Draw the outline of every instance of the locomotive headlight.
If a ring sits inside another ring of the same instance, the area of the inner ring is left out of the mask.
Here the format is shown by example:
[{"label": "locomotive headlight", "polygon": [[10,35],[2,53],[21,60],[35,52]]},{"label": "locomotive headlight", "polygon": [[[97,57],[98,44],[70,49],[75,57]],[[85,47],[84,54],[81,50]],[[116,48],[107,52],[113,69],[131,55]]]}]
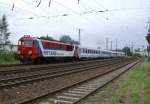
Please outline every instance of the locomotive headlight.
[{"label": "locomotive headlight", "polygon": [[28,54],[32,54],[32,51],[29,51]]}]

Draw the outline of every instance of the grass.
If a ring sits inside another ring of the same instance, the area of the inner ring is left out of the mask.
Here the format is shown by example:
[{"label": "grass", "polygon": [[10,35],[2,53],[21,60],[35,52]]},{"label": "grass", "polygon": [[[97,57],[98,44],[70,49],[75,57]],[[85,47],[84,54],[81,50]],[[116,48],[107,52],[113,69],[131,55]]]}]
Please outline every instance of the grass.
[{"label": "grass", "polygon": [[16,58],[14,53],[0,53],[0,64],[15,64],[19,63],[19,62]]},{"label": "grass", "polygon": [[130,71],[127,77],[124,81],[120,82],[119,87],[115,93],[114,94],[111,100],[108,104],[119,104],[123,103],[132,104],[150,104],[150,99],[149,101],[150,97],[150,62],[146,61],[144,63],[139,66],[135,68],[133,69],[135,70]]},{"label": "grass", "polygon": [[86,99],[79,103],[82,104],[117,104],[150,104],[150,69],[150,61],[145,60],[145,62],[141,64],[136,66],[135,68],[124,75],[118,80],[117,80],[112,83],[108,85],[103,89],[97,92],[92,96],[90,96]]}]

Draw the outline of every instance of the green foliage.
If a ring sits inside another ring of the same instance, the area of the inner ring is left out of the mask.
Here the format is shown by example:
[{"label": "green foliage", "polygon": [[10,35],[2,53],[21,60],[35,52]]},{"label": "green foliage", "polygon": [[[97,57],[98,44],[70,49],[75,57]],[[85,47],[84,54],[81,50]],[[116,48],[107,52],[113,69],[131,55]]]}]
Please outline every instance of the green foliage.
[{"label": "green foliage", "polygon": [[59,40],[62,42],[74,44],[77,44],[78,46],[79,42],[72,39],[71,38],[71,37],[67,35],[63,35]]},{"label": "green foliage", "polygon": [[9,40],[10,32],[8,32],[8,24],[7,19],[5,15],[3,15],[1,20],[0,21],[0,34],[3,40],[3,42],[1,39],[1,43],[5,44],[9,44],[11,42]]},{"label": "green foliage", "polygon": [[136,48],[138,49],[135,49],[135,52],[140,52],[140,48]]},{"label": "green foliage", "polygon": [[150,57],[148,57],[148,61],[150,62]]},{"label": "green foliage", "polygon": [[149,101],[150,95],[150,86],[149,88],[150,82],[150,73],[149,68],[150,70],[150,66],[149,62],[145,61],[142,65],[139,65],[131,71],[129,73],[125,80],[120,83],[120,86],[114,94],[109,104],[120,104],[120,100],[122,100],[122,96],[124,96],[123,102],[126,102],[128,104],[142,104],[141,102],[143,102],[143,104],[149,104],[150,104],[150,99]]},{"label": "green foliage", "polygon": [[150,54],[150,29],[147,31],[149,31],[146,37],[146,39],[149,45],[147,47],[148,57]]},{"label": "green foliage", "polygon": [[71,43],[72,41],[71,37],[67,35],[63,35],[60,39],[60,41],[68,43]]},{"label": "green foliage", "polygon": [[133,53],[133,57],[142,57],[141,54],[135,53],[134,55]]},{"label": "green foliage", "polygon": [[146,39],[149,45],[150,43],[150,34],[148,33],[146,37]]},{"label": "green foliage", "polygon": [[149,101],[150,95],[150,65],[148,61],[146,59],[143,63],[138,65],[128,72],[126,73],[118,79],[113,81],[113,82],[105,86],[104,88],[97,91],[93,95],[88,97],[80,103],[78,104],[98,104],[102,103],[107,104],[150,104],[150,99]]},{"label": "green foliage", "polygon": [[147,47],[148,57],[150,54],[150,43]]},{"label": "green foliage", "polygon": [[124,47],[122,50],[123,52],[127,54],[127,56],[132,56],[132,53],[129,47]]},{"label": "green foliage", "polygon": [[52,41],[56,39],[53,39],[53,37],[46,35],[48,36],[41,36],[40,39],[48,40]]},{"label": "green foliage", "polygon": [[8,64],[19,63],[19,59],[18,61],[15,53],[0,53],[0,64]]}]

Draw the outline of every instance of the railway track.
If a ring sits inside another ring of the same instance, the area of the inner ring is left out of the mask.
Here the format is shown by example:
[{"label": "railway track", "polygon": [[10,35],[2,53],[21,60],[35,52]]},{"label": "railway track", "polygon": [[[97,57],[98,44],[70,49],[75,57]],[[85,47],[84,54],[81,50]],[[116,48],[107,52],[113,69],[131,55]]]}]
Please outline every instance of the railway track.
[{"label": "railway track", "polygon": [[132,67],[139,62],[137,61],[132,63],[131,63],[121,68],[120,68],[117,70],[110,72],[104,74],[103,76],[97,77],[93,79],[87,80],[87,81],[71,87],[67,89],[65,89],[59,92],[56,92],[55,94],[47,96],[47,97],[39,101],[39,100],[34,102],[34,103],[31,104],[73,104],[77,103],[92,93],[99,89],[103,87],[107,84],[109,83],[120,76],[122,74]]},{"label": "railway track", "polygon": [[103,67],[109,63],[109,65],[111,65],[119,62],[121,60],[117,60],[111,61],[113,60],[106,60],[108,61],[103,61],[98,63],[92,62],[91,64],[87,65],[86,64],[90,63],[88,62],[89,63],[80,64],[75,66],[75,64],[72,68],[72,65],[61,67],[55,67],[55,69],[53,70],[49,68],[54,68],[52,67],[48,68],[46,67],[45,69],[45,67],[41,69],[39,68],[41,70],[38,70],[38,68],[35,70],[29,70],[25,71],[21,72],[23,71],[15,72],[14,74],[14,71],[10,73],[6,72],[7,73],[2,73],[1,72],[2,76],[0,76],[0,88],[13,87],[13,86],[27,83],[40,80],[44,80],[44,79],[57,77],[62,76],[68,74],[75,73],[88,70],[96,68]]},{"label": "railway track", "polygon": [[[119,68],[132,62],[133,62],[133,60],[121,59],[121,60],[101,61],[89,62],[87,63],[85,62],[81,64],[75,64],[74,66],[70,64],[68,65],[70,66],[65,66],[61,65],[58,67],[53,66],[49,66],[49,70],[48,68],[47,70],[48,66],[44,67],[40,70],[35,70],[35,69],[29,71],[33,71],[34,72],[25,71],[15,74],[8,73],[2,74],[6,76],[5,77],[1,75],[0,76],[0,87],[1,91],[5,94],[8,94],[9,96],[13,96],[12,100],[14,104],[21,104],[26,103],[28,104],[28,102],[51,93],[57,92],[59,90],[64,89],[77,84],[88,80],[99,75],[102,75],[111,71],[113,71]],[[53,70],[49,71],[51,68],[53,68]],[[40,69],[42,67],[38,68]]]},{"label": "railway track", "polygon": [[82,64],[88,64],[88,63],[92,64],[90,63],[103,62],[115,60],[123,60],[120,58],[116,58],[114,59],[108,59],[96,60],[90,61],[92,60],[88,61],[80,61],[74,62],[62,63],[48,64],[34,65],[26,65],[22,64],[12,65],[8,66],[10,65],[6,66],[8,65],[4,65],[4,67],[0,67],[0,74],[7,74],[11,73],[9,74],[14,73],[21,73],[29,71],[33,71],[36,70],[34,71],[48,68],[55,68],[69,66],[77,65]]},{"label": "railway track", "polygon": [[112,59],[107,59],[93,60],[80,61],[72,62],[74,61],[70,62],[58,63],[42,64],[38,65],[28,64],[30,65],[26,64],[14,64],[0,65],[0,73],[11,73],[15,72],[13,73],[19,72],[23,72],[25,70],[26,71],[30,71],[31,68],[31,70],[36,69],[36,70],[40,68],[56,67],[62,67],[68,65],[82,64],[80,63],[85,64],[83,63],[87,64],[93,62],[103,62],[107,61],[111,60],[109,61],[114,60],[119,60],[122,58],[114,58]]},{"label": "railway track", "polygon": [[0,68],[10,67],[19,66],[25,65],[23,64],[2,64],[1,63]]},{"label": "railway track", "polygon": [[[32,82],[33,84],[33,81],[44,80],[44,79],[53,78],[61,76],[68,74],[75,73],[83,71],[90,70],[97,68],[104,67],[105,65],[109,65],[108,64],[108,63],[103,64],[101,65],[97,65],[97,63],[91,65],[89,65],[82,67],[80,66],[82,65],[80,65],[76,67],[70,67],[69,69],[65,69],[61,70],[55,69],[58,71],[50,71],[49,73],[49,70],[47,70],[43,73],[40,73],[44,70],[34,73],[33,71],[31,74],[31,71],[29,76],[29,73],[26,73],[26,75],[22,75],[22,74],[18,76],[15,75],[14,77],[11,76],[10,78],[10,76],[4,79],[1,78],[0,81],[0,88],[12,87],[16,85],[18,86],[18,85],[27,83]],[[112,62],[114,63],[109,63],[110,66],[111,65],[117,63],[115,62],[116,63]]]}]

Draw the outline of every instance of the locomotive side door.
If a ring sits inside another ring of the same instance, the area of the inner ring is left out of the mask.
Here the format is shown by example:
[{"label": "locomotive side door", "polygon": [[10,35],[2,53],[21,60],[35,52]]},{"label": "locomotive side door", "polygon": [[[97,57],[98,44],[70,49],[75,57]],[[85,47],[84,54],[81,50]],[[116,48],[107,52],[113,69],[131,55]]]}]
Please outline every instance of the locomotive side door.
[{"label": "locomotive side door", "polygon": [[39,55],[40,51],[39,53],[39,47],[38,42],[39,41],[35,40],[33,42],[33,50],[34,58],[38,58],[40,54]]}]

